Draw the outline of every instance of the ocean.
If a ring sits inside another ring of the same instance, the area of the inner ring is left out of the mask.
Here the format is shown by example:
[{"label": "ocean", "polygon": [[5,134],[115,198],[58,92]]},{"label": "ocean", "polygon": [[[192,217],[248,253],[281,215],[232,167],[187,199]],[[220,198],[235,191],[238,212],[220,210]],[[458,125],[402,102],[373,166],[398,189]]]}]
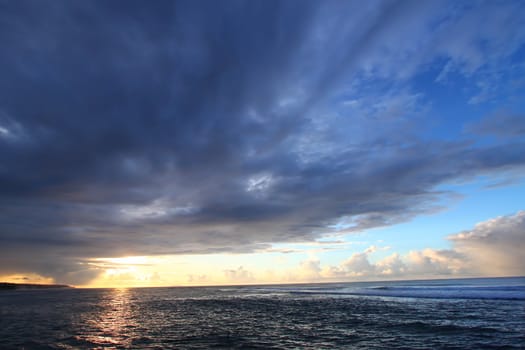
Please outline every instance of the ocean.
[{"label": "ocean", "polygon": [[181,287],[159,288],[22,290],[0,292],[0,349],[262,349],[525,349],[525,277],[513,278],[458,279],[422,281],[372,282],[290,285],[220,287]]}]

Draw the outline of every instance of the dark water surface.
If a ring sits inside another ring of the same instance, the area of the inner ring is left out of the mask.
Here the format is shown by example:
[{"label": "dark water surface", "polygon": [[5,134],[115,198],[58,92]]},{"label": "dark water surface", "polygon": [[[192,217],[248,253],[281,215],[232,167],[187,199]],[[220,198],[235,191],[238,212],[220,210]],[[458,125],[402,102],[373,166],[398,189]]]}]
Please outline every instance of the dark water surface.
[{"label": "dark water surface", "polygon": [[330,284],[291,286],[212,287],[190,288],[100,289],[5,291],[0,293],[0,349],[110,349],[133,348],[140,349],[163,348],[234,348],[271,349],[294,348],[327,349],[337,348],[390,349],[525,349],[525,278],[488,279]]}]

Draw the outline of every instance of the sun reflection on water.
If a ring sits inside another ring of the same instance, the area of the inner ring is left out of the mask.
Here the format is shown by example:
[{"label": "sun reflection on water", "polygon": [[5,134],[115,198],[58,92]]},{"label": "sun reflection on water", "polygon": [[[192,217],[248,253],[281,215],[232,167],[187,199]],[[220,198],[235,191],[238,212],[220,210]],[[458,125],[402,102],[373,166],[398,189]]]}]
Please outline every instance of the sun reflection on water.
[{"label": "sun reflection on water", "polygon": [[130,346],[133,339],[134,331],[138,326],[133,309],[133,299],[131,290],[126,288],[109,289],[100,304],[101,311],[97,317],[92,320],[92,325],[95,331],[91,334],[86,335],[85,340],[93,344],[99,345],[106,349],[110,349]]}]

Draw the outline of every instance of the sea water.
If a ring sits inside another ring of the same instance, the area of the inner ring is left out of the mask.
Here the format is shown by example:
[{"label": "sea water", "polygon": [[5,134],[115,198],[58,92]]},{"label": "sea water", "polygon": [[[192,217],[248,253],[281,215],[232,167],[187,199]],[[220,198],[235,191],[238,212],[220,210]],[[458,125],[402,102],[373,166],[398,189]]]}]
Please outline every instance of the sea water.
[{"label": "sea water", "polygon": [[335,348],[358,349],[525,349],[525,278],[495,278],[491,279],[466,279],[419,281],[228,287],[206,287],[107,289],[21,290],[0,292],[0,349],[193,349],[200,348],[275,349],[331,349]]}]

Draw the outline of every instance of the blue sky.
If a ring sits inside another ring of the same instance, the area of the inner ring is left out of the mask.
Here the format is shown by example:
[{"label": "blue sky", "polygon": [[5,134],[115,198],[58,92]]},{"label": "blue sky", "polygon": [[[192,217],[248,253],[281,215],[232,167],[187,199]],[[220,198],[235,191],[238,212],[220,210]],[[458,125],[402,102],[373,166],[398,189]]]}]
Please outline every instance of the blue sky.
[{"label": "blue sky", "polygon": [[0,277],[7,280],[55,281],[85,286],[312,282],[464,276],[523,275],[525,220],[523,202],[525,187],[525,5],[520,1],[382,1],[347,1],[250,1],[155,1],[106,2],[30,1],[6,2],[0,5],[0,43],[5,51],[0,57],[0,243]]}]

